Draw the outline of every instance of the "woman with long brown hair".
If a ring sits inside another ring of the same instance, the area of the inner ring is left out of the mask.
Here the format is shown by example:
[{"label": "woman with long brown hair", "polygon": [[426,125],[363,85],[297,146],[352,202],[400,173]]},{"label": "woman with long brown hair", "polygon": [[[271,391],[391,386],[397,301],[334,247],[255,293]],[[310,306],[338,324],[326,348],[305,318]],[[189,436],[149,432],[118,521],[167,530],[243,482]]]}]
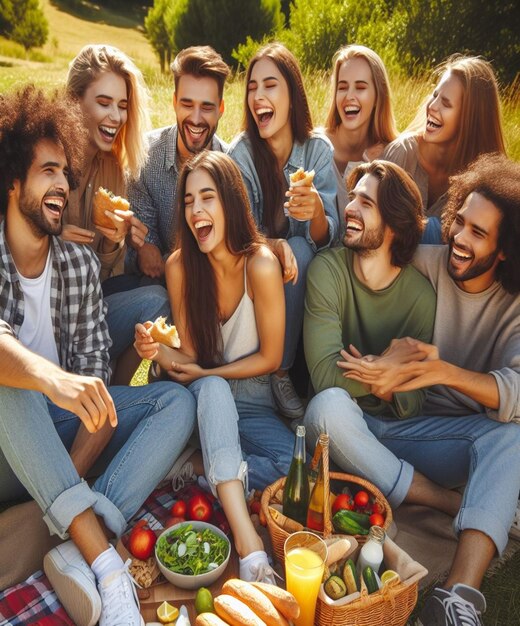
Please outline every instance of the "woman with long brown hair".
[{"label": "woman with long brown hair", "polygon": [[197,400],[197,417],[206,478],[221,502],[229,522],[240,559],[240,577],[246,580],[272,580],[262,542],[251,522],[244,495],[247,477],[251,488],[261,489],[288,472],[295,437],[276,415],[269,383],[269,374],[278,368],[282,357],[285,316],[283,284],[278,261],[256,229],[239,169],[229,157],[217,151],[204,151],[185,164],[179,180],[178,195],[177,237],[178,247],[166,262],[166,280],[181,347],[174,349],[154,342],[149,333],[151,322],[136,327],[136,347],[141,357],[154,361],[155,375],[163,374],[178,382],[186,384]]},{"label": "woman with long brown hair", "polygon": [[[314,132],[300,68],[295,56],[280,43],[272,43],[261,48],[251,60],[247,71],[246,84],[244,132],[235,139],[228,153],[237,163],[243,176],[257,226],[265,233],[271,248],[282,264],[285,287],[286,314],[287,318],[283,360],[280,368],[271,378],[271,387],[280,412],[290,418],[303,417],[303,405],[294,390],[287,373],[293,362],[302,327],[306,274],[308,266],[318,250],[327,247],[338,238],[338,218],[335,204],[336,188],[332,166],[333,147],[325,135]],[[299,169],[315,172],[313,181],[301,186],[293,186],[290,176]]]},{"label": "woman with long brown hair", "polygon": [[425,105],[421,105],[416,117],[407,130],[388,146],[383,155],[384,158],[401,166],[412,176],[419,188],[428,220],[423,243],[441,243],[440,216],[446,203],[449,177],[463,170],[481,154],[496,152],[506,154],[502,127],[498,86],[491,64],[481,58],[456,54],[451,56],[436,68],[434,75],[438,80],[435,88]]}]

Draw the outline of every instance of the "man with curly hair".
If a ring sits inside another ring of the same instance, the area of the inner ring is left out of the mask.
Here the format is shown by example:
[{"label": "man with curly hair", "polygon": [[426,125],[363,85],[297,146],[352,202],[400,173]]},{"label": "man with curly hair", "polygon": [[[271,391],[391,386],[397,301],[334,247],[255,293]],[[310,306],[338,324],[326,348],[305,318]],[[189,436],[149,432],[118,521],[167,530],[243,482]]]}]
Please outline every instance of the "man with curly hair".
[{"label": "man with curly hair", "polygon": [[[509,534],[518,536],[518,527],[511,527],[520,488],[520,166],[499,155],[482,155],[464,172],[452,178],[443,219],[443,233],[448,246],[421,246],[413,263],[429,279],[438,294],[432,345],[409,339],[396,340],[384,357],[346,355],[348,378],[368,385],[377,384],[383,394],[427,389],[422,415],[407,421],[368,421],[352,413],[348,428],[348,441],[353,443],[345,452],[356,470],[382,488],[394,508],[404,501],[432,506],[454,517],[454,529],[458,536],[458,547],[446,582],[429,596],[420,617],[422,625],[480,625],[486,601],[478,589],[495,552],[503,553]],[[453,489],[464,486],[463,494]]]},{"label": "man with curly hair", "polygon": [[[182,386],[170,382],[144,387],[107,387],[110,374],[108,351],[110,344],[99,280],[100,263],[89,247],[59,240],[63,212],[70,190],[77,183],[81,156],[86,144],[77,106],[58,94],[51,98],[31,86],[0,99],[0,212],[4,218],[0,226],[0,430],[0,502],[31,495],[39,505],[51,533],[71,539],[46,554],[43,568],[76,626],[129,624],[135,626],[142,624],[132,580],[125,565],[106,537],[120,536],[134,514],[183,449],[193,429],[195,417],[194,399]],[[98,476],[91,488],[83,478]]]}]

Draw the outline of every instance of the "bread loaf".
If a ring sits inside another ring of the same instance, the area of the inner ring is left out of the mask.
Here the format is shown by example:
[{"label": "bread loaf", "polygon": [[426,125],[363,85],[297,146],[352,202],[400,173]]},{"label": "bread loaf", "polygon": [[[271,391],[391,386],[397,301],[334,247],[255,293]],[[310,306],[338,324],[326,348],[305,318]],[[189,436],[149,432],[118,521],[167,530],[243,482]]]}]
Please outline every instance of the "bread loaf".
[{"label": "bread loaf", "polygon": [[219,616],[213,613],[208,612],[202,613],[197,616],[195,622],[196,626],[228,626],[227,622],[223,621]]},{"label": "bread loaf", "polygon": [[232,626],[266,626],[265,622],[256,615],[245,603],[233,596],[226,594],[221,594],[214,599],[214,605],[218,616]]},{"label": "bread loaf", "polygon": [[292,594],[285,590],[273,585],[265,583],[255,582],[252,585],[257,588],[269,598],[277,610],[284,615],[287,620],[294,620],[300,615],[300,608],[298,603]]},{"label": "bread loaf", "polygon": [[177,330],[175,326],[167,324],[165,317],[159,317],[154,321],[153,325],[150,329],[150,334],[153,339],[158,342],[174,348],[180,348],[180,341]]},{"label": "bread loaf", "polygon": [[226,581],[222,588],[222,592],[233,596],[245,603],[259,617],[269,626],[288,626],[288,622],[285,618],[275,607],[268,597],[257,588],[247,582],[237,579],[231,579]]}]

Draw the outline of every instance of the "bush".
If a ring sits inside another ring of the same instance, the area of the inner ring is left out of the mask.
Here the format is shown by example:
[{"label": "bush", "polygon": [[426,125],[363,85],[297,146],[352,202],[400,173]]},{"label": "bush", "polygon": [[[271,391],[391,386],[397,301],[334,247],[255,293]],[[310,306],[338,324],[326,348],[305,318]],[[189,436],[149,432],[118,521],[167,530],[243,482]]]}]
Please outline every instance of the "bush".
[{"label": "bush", "polygon": [[0,0],[0,33],[9,39],[22,45],[26,51],[34,47],[38,47],[43,45],[47,39],[48,35],[48,23],[39,4],[39,0]]}]

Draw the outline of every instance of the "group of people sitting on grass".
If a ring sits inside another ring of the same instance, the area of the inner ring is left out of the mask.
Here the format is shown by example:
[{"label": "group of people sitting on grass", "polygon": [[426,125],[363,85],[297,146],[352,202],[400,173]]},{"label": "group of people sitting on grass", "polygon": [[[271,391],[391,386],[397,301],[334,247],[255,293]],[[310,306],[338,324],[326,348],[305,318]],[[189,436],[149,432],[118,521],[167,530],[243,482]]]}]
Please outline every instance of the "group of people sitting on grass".
[{"label": "group of people sitting on grass", "polygon": [[[343,470],[373,481],[395,508],[404,502],[428,505],[452,515],[459,544],[446,582],[429,595],[421,615],[421,624],[480,624],[486,601],[478,589],[492,557],[504,550],[517,506],[520,483],[520,168],[505,155],[497,83],[490,64],[478,57],[455,56],[439,66],[435,88],[408,131],[397,136],[386,69],[375,51],[354,44],[337,52],[332,73],[333,96],[324,129],[314,128],[298,62],[288,49],[274,42],[260,49],[249,62],[245,82],[243,132],[227,146],[215,133],[224,109],[223,91],[229,69],[217,52],[206,46],[186,48],[173,61],[175,125],[149,132],[148,96],[140,71],[126,55],[111,46],[87,45],[70,64],[65,91],[48,96],[32,85],[3,96],[0,102],[0,359],[0,502],[34,497],[51,532],[69,540],[46,554],[44,568],[61,601],[77,626],[142,625],[132,577],[110,541],[121,535],[145,499],[162,480],[183,475],[194,441],[201,449],[205,478],[227,515],[240,561],[240,578],[274,583],[273,572],[246,505],[247,489],[262,489],[288,472],[294,444],[293,424],[304,422],[310,451],[321,431],[330,434],[331,460]],[[131,211],[106,212],[113,225],[100,228],[93,223],[93,196],[100,186],[129,199]],[[306,408],[289,377],[302,337],[311,388]],[[176,323],[181,348],[158,344],[151,336],[152,321],[161,315]],[[150,385],[127,386],[142,358],[151,360]],[[300,168],[313,174],[312,183],[294,186],[291,176]]]}]

